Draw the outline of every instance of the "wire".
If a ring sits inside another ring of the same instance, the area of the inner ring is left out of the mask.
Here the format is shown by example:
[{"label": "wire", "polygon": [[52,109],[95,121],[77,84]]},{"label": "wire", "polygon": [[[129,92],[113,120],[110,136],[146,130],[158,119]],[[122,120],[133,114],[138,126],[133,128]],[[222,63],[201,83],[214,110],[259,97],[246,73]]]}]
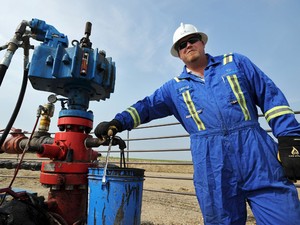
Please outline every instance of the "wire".
[{"label": "wire", "polygon": [[[19,162],[16,168],[12,179],[8,187],[8,189],[11,189],[12,185],[15,180],[15,178],[16,178],[22,163],[24,158],[25,154],[27,151],[29,147],[30,142],[33,136],[35,130],[37,126],[40,116],[37,116],[37,118],[34,126],[30,136],[24,149]],[[1,202],[0,205],[2,205],[6,197],[6,194],[8,193],[5,193],[4,197],[3,197]]]},{"label": "wire", "polygon": [[[34,126],[30,136],[27,142],[22,154],[19,162],[16,168],[12,179],[8,187],[8,189],[11,189],[12,186],[14,181],[15,181],[15,177],[16,178],[22,163],[24,158],[25,154],[29,148],[31,139],[32,139],[34,132],[36,129],[40,116],[38,115]],[[2,205],[6,197],[7,193],[5,193],[4,197],[3,197],[1,202],[0,205]]]},{"label": "wire", "polygon": [[23,151],[19,162],[17,166],[12,180],[11,181],[11,182],[8,187],[8,188],[12,188],[11,187],[17,175],[23,161],[25,154],[29,148],[30,144],[30,142],[33,136],[39,120],[39,117],[41,116],[37,116],[36,121],[30,136]]}]

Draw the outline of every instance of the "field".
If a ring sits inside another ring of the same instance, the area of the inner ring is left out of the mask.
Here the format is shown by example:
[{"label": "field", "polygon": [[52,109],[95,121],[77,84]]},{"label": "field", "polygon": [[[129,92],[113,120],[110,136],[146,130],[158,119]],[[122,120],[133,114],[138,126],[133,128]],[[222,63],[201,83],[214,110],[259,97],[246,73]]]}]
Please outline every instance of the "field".
[{"label": "field", "polygon": [[[134,164],[130,167],[145,169],[145,176],[141,217],[141,225],[202,225],[203,223],[202,218],[194,192],[193,182],[188,178],[192,178],[192,166],[156,165],[150,165],[148,164],[154,161],[146,160],[147,165]],[[39,196],[47,196],[48,189],[40,185],[39,180],[39,171],[20,170],[18,176],[12,187],[25,189],[37,192]],[[1,175],[0,179],[2,188],[8,186],[11,180],[10,176],[6,177],[4,176],[13,174],[13,170],[1,169]],[[249,209],[247,225],[251,225],[256,224],[251,212]],[[138,163],[145,162],[145,160],[131,160],[131,162]],[[177,178],[185,178],[185,180],[181,179],[166,179],[170,177]],[[175,193],[186,193],[191,195],[180,195]],[[155,177],[164,177],[162,180]],[[21,178],[24,177],[31,177],[31,179],[27,178]],[[172,192],[174,194],[169,194],[168,192]],[[2,158],[3,154],[0,157]]]}]

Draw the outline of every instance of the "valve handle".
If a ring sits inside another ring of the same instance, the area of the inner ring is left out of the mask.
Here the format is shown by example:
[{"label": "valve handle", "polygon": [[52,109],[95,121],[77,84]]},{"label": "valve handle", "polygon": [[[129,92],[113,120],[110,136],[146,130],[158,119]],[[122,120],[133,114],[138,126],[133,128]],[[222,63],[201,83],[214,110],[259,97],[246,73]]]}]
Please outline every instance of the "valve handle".
[{"label": "valve handle", "polygon": [[105,165],[103,173],[102,181],[102,185],[105,185],[106,183],[106,173],[108,165],[109,157],[113,141],[113,137],[111,137],[110,140],[108,147],[108,152],[107,152]]}]

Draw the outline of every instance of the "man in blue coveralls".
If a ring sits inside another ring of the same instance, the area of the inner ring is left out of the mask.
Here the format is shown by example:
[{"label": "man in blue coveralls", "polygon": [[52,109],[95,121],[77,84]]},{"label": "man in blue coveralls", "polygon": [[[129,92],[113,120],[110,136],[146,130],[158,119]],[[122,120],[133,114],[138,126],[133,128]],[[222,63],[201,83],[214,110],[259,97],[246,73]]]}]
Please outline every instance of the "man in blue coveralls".
[{"label": "man in blue coveralls", "polygon": [[[245,224],[247,215],[246,202],[248,202],[256,219],[257,224],[274,225],[300,225],[300,206],[297,191],[292,181],[300,179],[300,126],[284,95],[272,81],[254,64],[245,56],[234,53],[214,57],[204,52],[208,38],[206,34],[198,31],[192,24],[181,24],[174,33],[171,54],[181,59],[185,65],[181,74],[163,85],[152,94],[134,104],[126,110],[117,114],[112,121],[100,123],[95,129],[95,135],[100,138],[125,130],[129,130],[155,119],[162,118],[170,115],[174,115],[190,135],[192,156],[194,168],[194,184],[198,201],[202,212],[205,224],[218,224],[235,225]],[[273,134],[278,140],[278,145],[258,123],[258,114],[256,105],[260,108],[272,129]]]}]

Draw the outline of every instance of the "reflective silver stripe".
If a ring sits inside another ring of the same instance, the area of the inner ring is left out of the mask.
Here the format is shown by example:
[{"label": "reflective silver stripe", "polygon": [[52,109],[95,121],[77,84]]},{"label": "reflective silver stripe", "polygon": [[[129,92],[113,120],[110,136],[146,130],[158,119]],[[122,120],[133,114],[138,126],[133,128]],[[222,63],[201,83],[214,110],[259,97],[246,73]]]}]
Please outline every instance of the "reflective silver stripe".
[{"label": "reflective silver stripe", "polygon": [[195,122],[198,128],[198,130],[204,130],[206,129],[204,125],[199,116],[194,104],[191,98],[190,93],[189,91],[186,91],[182,93],[182,95],[187,106],[191,116]]},{"label": "reflective silver stripe", "polygon": [[231,53],[229,54],[224,54],[223,63],[223,65],[227,65],[226,64],[233,61],[233,58]]},{"label": "reflective silver stripe", "polygon": [[[186,91],[182,93],[183,98],[186,104],[190,114],[190,115],[186,117],[188,118],[192,117],[196,124],[198,128],[198,130],[204,130],[206,129],[205,126],[200,118],[198,114],[203,111],[201,110],[199,110],[197,111],[193,102],[191,98],[190,93],[189,91]],[[181,80],[177,77],[174,78],[176,82],[180,82]]]},{"label": "reflective silver stripe", "polygon": [[179,78],[178,77],[174,77],[174,78],[176,82],[180,82]]},{"label": "reflective silver stripe", "polygon": [[141,121],[139,115],[137,111],[134,107],[129,107],[126,111],[130,113],[131,117],[133,118],[134,124],[134,128],[135,128],[141,124]]},{"label": "reflective silver stripe", "polygon": [[227,79],[235,96],[236,97],[239,104],[241,108],[244,115],[246,121],[251,119],[250,116],[246,103],[246,101],[243,93],[240,87],[240,85],[237,77],[235,74],[231,76],[227,76]]},{"label": "reflective silver stripe", "polygon": [[265,117],[268,122],[272,119],[279,116],[287,114],[294,114],[293,110],[288,106],[278,106],[274,107],[269,110],[265,113]]}]

